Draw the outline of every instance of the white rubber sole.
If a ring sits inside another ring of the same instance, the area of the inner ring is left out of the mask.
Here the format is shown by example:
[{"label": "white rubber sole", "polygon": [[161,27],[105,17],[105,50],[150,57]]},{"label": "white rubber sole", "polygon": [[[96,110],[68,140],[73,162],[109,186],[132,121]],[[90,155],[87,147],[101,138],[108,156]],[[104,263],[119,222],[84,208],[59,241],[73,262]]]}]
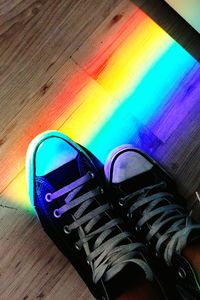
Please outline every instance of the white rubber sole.
[{"label": "white rubber sole", "polygon": [[28,188],[28,192],[31,204],[32,204],[34,208],[34,191],[35,187],[34,187],[35,167],[35,154],[39,146],[44,140],[49,138],[52,137],[56,137],[60,138],[64,140],[70,144],[76,149],[84,154],[90,160],[91,160],[87,153],[76,143],[67,136],[59,131],[50,130],[45,132],[44,132],[36,136],[29,145],[26,155],[26,179]]},{"label": "white rubber sole", "polygon": [[147,159],[153,164],[160,168],[172,181],[173,179],[173,178],[163,167],[159,165],[159,163],[152,158],[147,154],[141,150],[135,147],[130,144],[125,144],[117,147],[112,151],[110,153],[108,156],[108,157],[104,166],[104,171],[105,177],[108,183],[112,183],[111,176],[111,169],[113,164],[116,157],[117,156],[121,153],[125,151],[133,151],[137,152],[142,155]]},{"label": "white rubber sole", "polygon": [[115,161],[115,157],[119,155],[119,153],[123,152],[125,150],[134,150],[134,147],[130,144],[125,144],[117,147],[113,150],[112,150],[108,156],[108,157],[104,166],[104,172],[106,179],[108,183],[111,183],[111,173],[110,175],[111,168],[111,164],[112,166],[114,159]]}]

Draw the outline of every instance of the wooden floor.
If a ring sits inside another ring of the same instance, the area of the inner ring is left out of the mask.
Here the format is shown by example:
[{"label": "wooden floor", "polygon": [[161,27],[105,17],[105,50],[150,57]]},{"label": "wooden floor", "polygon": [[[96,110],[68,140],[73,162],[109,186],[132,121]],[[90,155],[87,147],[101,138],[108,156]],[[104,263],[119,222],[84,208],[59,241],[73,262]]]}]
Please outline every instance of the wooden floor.
[{"label": "wooden floor", "polygon": [[[86,83],[92,79],[92,83],[100,95],[109,99],[113,96],[101,84],[93,74],[93,66],[89,60],[91,48],[95,54],[107,38],[108,34],[113,35],[128,18],[133,10],[142,9],[153,18],[175,39],[179,42],[196,58],[200,57],[198,35],[179,18],[166,6],[161,5],[156,1],[98,0],[0,0],[0,160],[1,167],[0,176],[0,300],[53,299],[85,300],[94,299],[71,265],[56,248],[42,230],[38,221],[27,204],[19,203],[19,197],[23,203],[23,193],[26,194],[26,190],[22,191],[25,184],[24,171],[24,161],[27,145],[36,134],[46,129],[58,129],[73,115],[77,108],[72,98],[78,95],[84,99]],[[173,175],[177,180],[180,191],[187,199],[188,210],[192,208],[194,217],[200,222],[200,205],[195,192],[200,193],[200,85],[199,68],[197,63],[193,80],[195,91],[184,91],[193,93],[192,104],[177,126],[173,127],[167,137],[162,135],[161,127],[155,128],[153,134],[160,142],[153,147],[154,155]],[[77,89],[67,90],[65,96],[71,99],[70,108],[66,116],[64,104],[65,100],[60,93],[64,86],[70,85],[72,81],[77,83]],[[179,104],[177,113],[182,114],[184,109],[185,101]],[[45,109],[48,105],[48,114],[45,114]],[[83,69],[87,63],[88,71]],[[98,72],[103,68],[100,64]]]}]

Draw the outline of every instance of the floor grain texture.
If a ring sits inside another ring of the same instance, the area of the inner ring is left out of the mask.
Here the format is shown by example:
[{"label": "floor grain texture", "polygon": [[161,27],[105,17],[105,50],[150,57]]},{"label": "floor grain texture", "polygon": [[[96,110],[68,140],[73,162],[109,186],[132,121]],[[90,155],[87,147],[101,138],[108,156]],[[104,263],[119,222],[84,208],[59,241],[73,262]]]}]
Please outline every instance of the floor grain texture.
[{"label": "floor grain texture", "polygon": [[[108,37],[121,29],[126,22],[140,7],[153,18],[179,42],[198,59],[200,54],[198,38],[195,32],[190,28],[168,8],[157,5],[157,1],[99,0],[0,0],[0,165],[0,275],[0,299],[4,300],[11,299],[15,300],[50,299],[88,300],[93,298],[87,288],[73,268],[43,232],[38,221],[34,215],[18,206],[15,202],[10,200],[20,187],[20,182],[24,181],[24,159],[27,146],[33,137],[38,133],[44,130],[65,128],[68,124],[73,124],[73,115],[80,107],[85,105],[87,95],[85,87],[89,81],[94,88],[94,94],[91,98],[97,93],[115,105],[116,94],[109,89],[106,82],[101,81],[101,72],[104,65],[109,62],[110,57],[131,30],[131,27],[121,32],[121,38],[113,42],[110,48]],[[188,209],[192,209],[194,217],[200,222],[200,205],[195,193],[200,191],[200,88],[199,67],[198,62],[195,67],[197,69],[190,84],[197,87],[192,92],[187,104],[187,110],[180,110],[186,103],[172,103],[176,107],[165,106],[165,118],[172,109],[182,115],[176,125],[172,124],[171,130],[166,133],[162,131],[165,119],[160,119],[150,127],[143,125],[138,132],[135,144],[139,146],[146,142],[154,157],[164,165],[176,179],[181,193],[186,197]],[[63,97],[70,108],[66,115],[63,103]],[[142,121],[133,117],[133,124],[137,128]],[[95,56],[102,47],[102,57]],[[48,105],[48,115],[41,117]],[[185,35],[181,32],[180,28],[185,28]],[[81,99],[74,104],[72,99]],[[145,141],[141,140],[141,136],[146,137]],[[160,20],[162,15],[165,21]],[[37,126],[33,127],[34,121]],[[172,21],[171,12],[174,17]],[[91,57],[91,48],[93,52]]]}]

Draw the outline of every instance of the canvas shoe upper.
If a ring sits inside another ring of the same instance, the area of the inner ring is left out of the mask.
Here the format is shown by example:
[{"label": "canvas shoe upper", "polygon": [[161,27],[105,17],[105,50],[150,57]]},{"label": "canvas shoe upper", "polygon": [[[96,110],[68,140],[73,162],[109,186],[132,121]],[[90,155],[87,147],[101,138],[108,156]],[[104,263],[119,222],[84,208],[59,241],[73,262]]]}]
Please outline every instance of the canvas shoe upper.
[{"label": "canvas shoe upper", "polygon": [[186,300],[196,300],[200,299],[200,225],[195,222],[183,206],[183,200],[177,192],[174,182],[165,170],[146,154],[130,145],[123,145],[112,151],[107,160],[104,170],[106,178],[112,189],[113,195],[113,203],[119,215],[125,219],[131,232],[133,232],[138,239],[145,242],[151,253],[151,259],[150,263],[156,274],[166,282],[170,282],[175,285],[182,299]]},{"label": "canvas shoe upper", "polygon": [[153,274],[145,259],[144,253],[145,249],[144,245],[135,241],[130,233],[124,230],[124,226],[122,220],[114,216],[105,187],[102,164],[87,150],[74,142],[62,133],[55,131],[48,131],[35,138],[30,145],[27,154],[27,181],[30,198],[40,221],[45,231],[65,256],[69,259],[89,288],[90,290],[97,299],[118,299],[126,289],[137,287],[141,287],[144,282],[149,292],[156,295],[145,299],[164,299],[156,284],[153,280]]}]

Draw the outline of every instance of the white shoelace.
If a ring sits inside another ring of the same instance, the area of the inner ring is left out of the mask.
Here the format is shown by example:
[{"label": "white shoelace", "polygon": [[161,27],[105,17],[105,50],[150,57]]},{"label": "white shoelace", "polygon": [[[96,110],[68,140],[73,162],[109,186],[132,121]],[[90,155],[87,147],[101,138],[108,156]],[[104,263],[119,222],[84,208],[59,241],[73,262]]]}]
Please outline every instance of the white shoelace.
[{"label": "white shoelace", "polygon": [[[171,204],[171,200],[175,199],[172,194],[165,192],[159,192],[153,191],[163,187],[162,186],[166,184],[162,181],[161,183],[143,188],[126,196],[120,200],[122,205],[132,202],[128,210],[128,215],[131,216],[136,210],[140,209],[143,211],[143,215],[137,223],[136,226],[137,230],[140,230],[142,226],[153,219],[158,218],[152,222],[150,230],[145,238],[146,242],[151,242],[152,238],[158,233],[159,237],[155,247],[156,252],[158,253],[162,245],[167,241],[166,246],[165,244],[164,258],[167,264],[170,265],[174,253],[181,254],[181,252],[186,245],[190,234],[195,230],[199,230],[199,236],[200,234],[200,225],[194,223],[189,215],[185,211],[182,207],[176,204]],[[162,230],[167,227],[167,228],[163,234],[160,234],[159,235],[159,231],[164,231]]]},{"label": "white shoelace", "polygon": [[[140,243],[135,243],[130,240],[131,234],[127,232],[119,230],[119,226],[122,221],[117,218],[113,219],[101,225],[96,229],[92,231],[93,227],[101,220],[103,216],[108,215],[107,211],[110,207],[109,203],[99,205],[95,197],[105,192],[100,188],[98,187],[83,194],[77,197],[76,196],[86,184],[88,182],[94,178],[94,173],[89,172],[77,180],[58,190],[53,193],[48,193],[45,199],[49,202],[53,201],[62,196],[66,196],[64,205],[54,211],[54,217],[59,218],[71,210],[77,207],[77,209],[72,216],[74,222],[67,224],[64,228],[65,233],[69,234],[72,230],[77,230],[80,238],[76,243],[76,247],[79,251],[83,247],[85,251],[88,263],[91,267],[93,272],[93,280],[95,284],[103,277],[105,281],[109,280],[122,270],[127,264],[132,263],[136,264],[144,270],[147,279],[152,280],[153,276],[152,272],[148,265],[140,256],[141,250],[145,247]],[[89,212],[85,213],[95,201],[96,205]],[[90,240],[96,238],[91,250]],[[115,235],[111,233],[118,228],[119,233]]]}]

